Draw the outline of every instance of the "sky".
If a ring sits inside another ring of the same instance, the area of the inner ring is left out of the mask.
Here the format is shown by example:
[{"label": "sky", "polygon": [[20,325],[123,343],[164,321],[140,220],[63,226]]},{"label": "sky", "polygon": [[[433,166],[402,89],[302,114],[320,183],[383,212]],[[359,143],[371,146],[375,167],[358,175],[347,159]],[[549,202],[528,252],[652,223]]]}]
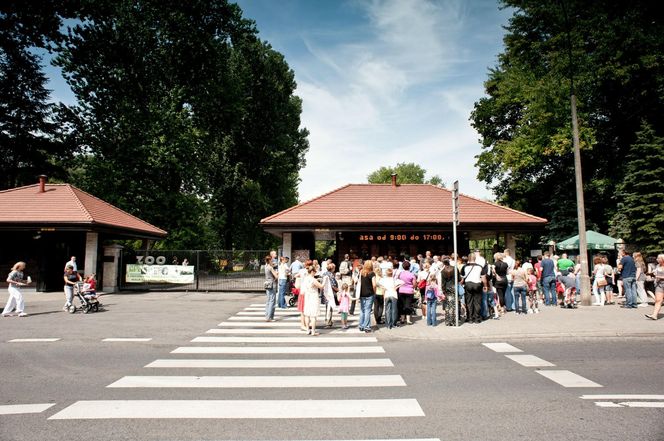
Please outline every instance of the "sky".
[{"label": "sky", "polygon": [[[476,178],[475,157],[480,151],[479,136],[470,125],[469,118],[474,102],[483,96],[483,83],[502,49],[502,39],[510,12],[499,8],[496,0],[238,0],[245,17],[255,20],[261,38],[283,55],[295,74],[297,85],[296,93],[303,101],[302,126],[309,130],[310,149],[306,156],[306,165],[300,172],[299,200],[305,201],[349,183],[367,183],[367,175],[382,166],[393,166],[401,162],[415,162],[427,170],[427,177],[438,174],[450,189],[452,181],[459,180],[460,192],[481,198],[491,198],[491,192]],[[73,96],[57,70],[49,66],[47,70],[53,101],[73,102]]]}]

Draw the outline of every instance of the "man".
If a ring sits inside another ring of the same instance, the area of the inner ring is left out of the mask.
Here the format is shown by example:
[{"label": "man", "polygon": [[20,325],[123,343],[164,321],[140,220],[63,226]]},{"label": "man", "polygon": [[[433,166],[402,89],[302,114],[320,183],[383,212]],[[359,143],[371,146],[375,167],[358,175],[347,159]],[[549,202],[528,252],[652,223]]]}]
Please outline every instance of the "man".
[{"label": "man", "polygon": [[622,278],[625,301],[624,308],[637,308],[636,299],[637,295],[636,274],[636,266],[630,252],[621,249],[619,253],[620,260],[618,266]]},{"label": "man", "polygon": [[78,273],[76,261],[76,256],[71,256],[70,261],[68,261],[65,265],[65,269],[69,266],[71,266],[73,268],[73,272]]},{"label": "man", "polygon": [[558,269],[561,273],[563,276],[567,274],[569,272],[570,268],[574,269],[575,263],[571,260],[569,259],[566,253],[563,253],[560,259],[558,259],[557,264]]},{"label": "man", "polygon": [[288,264],[290,258],[283,256],[279,265],[278,270],[278,306],[282,309],[288,309],[285,299],[286,292],[288,284],[288,279],[290,271]]},{"label": "man", "polygon": [[416,276],[417,276],[420,270],[420,267],[415,258],[414,257],[410,259],[410,271]]},{"label": "man", "polygon": [[293,277],[295,277],[303,267],[303,263],[301,259],[303,258],[299,257],[292,263],[290,268],[290,272]]},{"label": "man", "polygon": [[513,278],[511,273],[514,269],[515,265],[515,261],[511,255],[510,249],[505,249],[503,252],[504,255],[503,260],[508,266],[507,273],[507,286],[505,292],[505,307],[507,311],[512,311],[515,309],[513,291]]},{"label": "man", "polygon": [[545,298],[545,305],[557,306],[556,278],[554,261],[550,257],[548,250],[544,255],[541,264],[541,274],[542,286]]},{"label": "man", "polygon": [[271,250],[270,253],[271,263],[272,267],[276,269],[278,266],[279,261],[278,260],[277,253],[275,250]]},{"label": "man", "polygon": [[[485,319],[489,317],[489,306],[491,302],[488,296],[493,296],[493,292],[488,289],[484,289],[482,293],[482,301],[480,309],[481,318]],[[475,263],[480,266],[481,266],[484,273],[487,277],[487,282],[490,277],[489,271],[489,267],[487,267],[486,259],[482,257],[481,252],[478,248],[474,250],[475,259]]]}]

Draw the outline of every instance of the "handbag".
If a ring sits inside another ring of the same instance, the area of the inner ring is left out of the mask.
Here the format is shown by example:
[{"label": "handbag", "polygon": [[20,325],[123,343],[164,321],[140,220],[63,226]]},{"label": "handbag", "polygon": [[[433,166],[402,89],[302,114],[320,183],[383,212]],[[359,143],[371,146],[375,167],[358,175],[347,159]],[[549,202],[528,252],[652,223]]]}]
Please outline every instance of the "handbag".
[{"label": "handbag", "polygon": [[603,287],[607,285],[608,283],[608,282],[605,277],[601,277],[597,279],[597,286],[599,287]]},{"label": "handbag", "polygon": [[419,281],[417,287],[419,289],[424,289],[426,286],[426,279],[423,279]]},{"label": "handbag", "polygon": [[273,289],[273,281],[269,280],[265,280],[267,281],[264,281],[264,289],[267,290]]}]

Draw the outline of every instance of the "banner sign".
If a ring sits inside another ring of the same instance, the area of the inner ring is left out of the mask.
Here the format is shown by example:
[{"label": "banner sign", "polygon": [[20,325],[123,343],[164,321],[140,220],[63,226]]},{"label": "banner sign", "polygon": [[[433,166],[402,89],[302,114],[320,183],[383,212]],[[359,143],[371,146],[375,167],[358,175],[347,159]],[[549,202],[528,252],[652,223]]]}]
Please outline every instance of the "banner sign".
[{"label": "banner sign", "polygon": [[127,264],[126,273],[126,283],[148,283],[152,282],[181,284],[194,283],[194,266],[170,265],[156,265],[134,264]]}]

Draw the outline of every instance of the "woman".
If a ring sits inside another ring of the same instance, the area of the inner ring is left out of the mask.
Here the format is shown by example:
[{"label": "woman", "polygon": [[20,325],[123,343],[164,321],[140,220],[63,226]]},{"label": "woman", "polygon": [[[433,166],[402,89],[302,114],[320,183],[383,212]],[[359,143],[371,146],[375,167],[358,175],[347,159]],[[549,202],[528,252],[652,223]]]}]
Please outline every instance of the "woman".
[{"label": "woman", "polygon": [[647,271],[647,266],[641,253],[639,252],[633,253],[633,258],[635,262],[637,270],[636,275],[637,299],[638,307],[648,307],[647,294],[645,288],[646,275]]},{"label": "woman", "polygon": [[22,261],[18,261],[13,267],[7,278],[9,297],[2,314],[5,318],[13,315],[12,312],[15,308],[16,314],[20,317],[26,317],[29,315],[24,312],[24,299],[20,289],[21,286],[25,286],[29,284],[30,280],[24,282],[24,272],[26,264]]},{"label": "woman", "polygon": [[359,291],[360,309],[359,330],[368,333],[372,332],[371,327],[371,311],[375,295],[376,285],[376,278],[373,269],[373,263],[368,259],[364,264],[360,273],[360,286]]},{"label": "woman", "polygon": [[316,322],[320,307],[320,294],[319,289],[323,289],[323,285],[315,277],[317,271],[316,266],[312,265],[307,268],[307,273],[302,283],[302,291],[301,295],[304,295],[304,307],[303,312],[305,319],[305,326],[309,335],[318,336],[319,334],[316,330]]},{"label": "woman", "polygon": [[610,266],[609,261],[607,256],[602,256],[601,261],[603,268],[604,277],[606,281],[606,285],[604,287],[604,293],[606,297],[606,305],[613,305],[616,303],[613,299],[613,293],[615,282],[615,278],[613,268]]},{"label": "woman", "polygon": [[373,263],[373,269],[375,276],[376,280],[375,297],[373,309],[375,321],[377,325],[384,323],[383,317],[384,307],[384,289],[379,282],[385,276],[382,271],[378,262]]},{"label": "woman", "polygon": [[657,320],[664,298],[664,254],[659,254],[657,257],[657,262],[658,264],[655,268],[652,274],[654,279],[655,289],[655,305],[652,313],[649,315],[646,314],[646,317],[652,320]]},{"label": "woman", "polygon": [[527,314],[528,310],[527,304],[526,302],[528,286],[527,273],[518,260],[515,263],[515,267],[511,272],[513,283],[513,287],[515,306],[515,310],[517,314]]},{"label": "woman", "polygon": [[507,288],[508,281],[507,280],[508,264],[503,261],[504,255],[498,252],[494,254],[494,262],[495,260],[494,269],[495,279],[494,286],[496,290],[499,302],[499,306],[497,307],[501,310],[501,314],[505,312],[505,292]]},{"label": "woman", "polygon": [[416,277],[417,289],[420,294],[422,313],[423,317],[426,317],[426,310],[427,304],[425,298],[425,294],[427,282],[429,278],[430,273],[432,273],[431,269],[431,265],[429,263],[425,263],[423,268],[419,271]]},{"label": "woman", "polygon": [[443,306],[445,314],[444,318],[446,326],[456,326],[456,314],[457,302],[455,290],[455,282],[454,277],[455,267],[451,266],[449,260],[443,260],[443,267],[440,273],[441,277],[441,283],[440,287],[445,296],[445,300],[443,302]]},{"label": "woman", "polygon": [[591,304],[594,306],[600,306],[604,305],[605,301],[605,288],[607,283],[605,275],[605,271],[604,265],[602,262],[602,257],[598,255],[593,257],[593,266],[592,277],[593,275],[592,292],[596,296],[596,301]]},{"label": "woman", "polygon": [[416,287],[416,278],[410,271],[410,262],[406,261],[402,263],[402,270],[398,272],[397,278],[402,282],[402,286],[399,288],[398,295],[398,302],[399,312],[401,320],[401,324],[405,324],[412,325],[411,317],[414,313],[413,308],[414,294]]},{"label": "woman", "polygon": [[303,289],[302,284],[308,272],[307,268],[309,268],[312,264],[312,260],[306,260],[300,269],[296,273],[292,274],[295,279],[294,285],[297,290],[298,294],[297,303],[297,310],[300,314],[300,320],[301,330],[308,331],[308,327],[306,325],[306,321],[304,313],[305,298]]},{"label": "woman", "polygon": [[66,312],[72,304],[73,298],[73,288],[77,283],[81,281],[80,275],[75,271],[73,265],[67,265],[65,271],[63,279],[64,279],[64,293],[66,298],[66,302],[63,308]]},{"label": "woman", "polygon": [[275,286],[278,276],[278,272],[272,267],[272,257],[268,254],[264,259],[264,273],[265,277],[264,286],[266,293],[265,319],[267,322],[274,321],[274,316],[276,304],[276,299]]},{"label": "woman", "polygon": [[463,284],[465,291],[465,298],[468,322],[477,324],[481,323],[481,308],[483,277],[484,279],[483,267],[475,263],[475,254],[471,252],[468,256],[467,264],[462,269]]}]

